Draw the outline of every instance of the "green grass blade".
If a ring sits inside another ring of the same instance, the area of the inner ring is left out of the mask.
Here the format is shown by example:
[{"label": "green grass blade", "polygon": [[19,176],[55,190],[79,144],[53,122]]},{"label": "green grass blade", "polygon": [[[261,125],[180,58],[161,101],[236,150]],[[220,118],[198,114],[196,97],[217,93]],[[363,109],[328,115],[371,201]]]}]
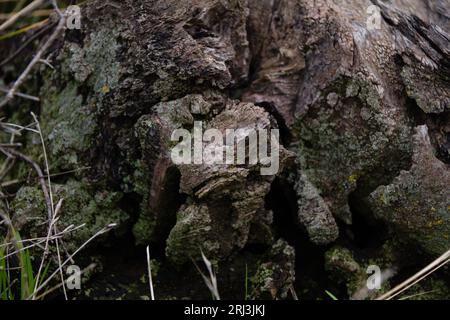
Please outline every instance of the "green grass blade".
[{"label": "green grass blade", "polygon": [[339,300],[339,299],[330,292],[326,290],[325,291],[325,292],[331,299],[336,301]]}]

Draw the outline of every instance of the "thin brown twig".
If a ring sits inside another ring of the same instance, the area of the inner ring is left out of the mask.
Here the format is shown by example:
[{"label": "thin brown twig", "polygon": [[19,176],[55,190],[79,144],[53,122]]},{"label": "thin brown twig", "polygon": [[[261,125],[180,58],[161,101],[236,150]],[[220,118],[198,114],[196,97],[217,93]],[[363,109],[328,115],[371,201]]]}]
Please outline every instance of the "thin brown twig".
[{"label": "thin brown twig", "polygon": [[[19,246],[17,245],[14,228],[12,224],[11,220],[8,214],[4,213],[3,210],[0,209],[0,217],[4,222],[6,226],[8,231],[7,232],[6,241],[8,241],[8,239],[11,239],[11,244],[15,251],[17,251],[19,250]],[[5,258],[9,255],[7,254],[4,258]]]},{"label": "thin brown twig", "polygon": [[[40,100],[39,98],[31,95],[18,92],[17,91],[14,95],[18,97],[19,97],[30,100],[39,102]],[[0,91],[6,93],[10,92],[9,91],[9,89],[2,87],[0,87]]]},{"label": "thin brown twig", "polygon": [[34,1],[24,8],[10,17],[7,21],[0,25],[0,32],[2,32],[14,24],[19,18],[28,14],[36,9],[45,3],[48,0],[34,0]]},{"label": "thin brown twig", "polygon": [[35,295],[40,291],[60,272],[64,266],[70,262],[75,255],[76,255],[82,250],[91,242],[96,238],[105,233],[106,233],[118,225],[114,224],[116,223],[113,223],[106,226],[102,229],[100,230],[83,243],[83,244],[60,265],[57,270],[56,270],[33,292],[33,296],[28,298],[32,298],[37,296]]},{"label": "thin brown twig", "polygon": [[16,92],[31,71],[34,66],[40,61],[43,55],[58,37],[60,33],[64,28],[66,23],[66,17],[62,13],[59,17],[59,21],[54,31],[51,35],[37,52],[34,57],[22,73],[15,82],[2,102],[0,102],[0,108],[4,107],[7,104],[14,98]]},{"label": "thin brown twig", "polygon": [[[44,157],[46,169],[48,186],[49,190],[49,195],[52,215],[51,222],[49,229],[43,257],[41,261],[38,273],[36,279],[36,289],[39,282],[39,278],[42,270],[47,253],[49,242],[49,237],[51,237],[52,230],[56,235],[58,232],[56,225],[57,219],[57,215],[61,208],[63,199],[60,199],[55,209],[54,205],[50,175],[49,164],[46,149],[42,132],[37,116],[32,112],[31,113],[36,125],[36,130],[38,131],[42,146]],[[64,294],[66,301],[67,299],[67,292],[66,292],[64,276],[61,269],[60,275]],[[58,260],[59,265],[61,265],[61,256],[59,247],[59,243],[58,239],[55,239],[56,248]],[[56,8],[56,3],[54,3],[54,4]],[[35,295],[32,296],[35,297]]]},{"label": "thin brown twig", "polygon": [[21,126],[16,124],[3,122],[0,121],[0,128],[5,131],[14,135],[21,136],[21,132],[25,130],[28,131],[35,133],[38,133],[37,130],[36,130],[31,127],[35,125],[35,123],[32,123],[26,126]]},{"label": "thin brown twig", "polygon": [[34,34],[28,39],[14,52],[8,57],[0,63],[0,67],[1,67],[12,61],[14,59],[31,43],[36,39],[46,32],[56,24],[56,22],[44,25],[41,29]]},{"label": "thin brown twig", "polygon": [[[82,224],[77,226],[71,225],[62,231],[57,234],[52,236],[52,240],[54,238],[62,238],[64,235],[68,233],[72,233],[86,226],[86,222]],[[43,243],[46,239],[46,237],[35,237],[37,238],[32,238],[20,240],[15,241],[18,243],[26,243],[30,242],[35,244],[36,245]],[[13,244],[12,242],[5,242],[7,243],[0,244],[0,248],[7,246],[9,246]]]},{"label": "thin brown twig", "polygon": [[23,145],[20,143],[0,143],[0,147],[9,148],[13,148],[20,147]]},{"label": "thin brown twig", "polygon": [[0,292],[0,296],[1,296],[5,295],[3,294],[9,291],[18,280],[19,279],[15,279],[12,281],[11,282],[7,288],[6,287],[4,291],[3,289],[3,292]]},{"label": "thin brown twig", "polygon": [[46,185],[44,175],[40,167],[34,160],[18,151],[14,149],[10,149],[6,150],[5,148],[1,147],[0,146],[0,151],[6,155],[11,157],[13,156],[18,158],[28,163],[35,171],[39,179],[39,183],[42,190],[44,194],[45,202],[46,200],[47,210],[48,216],[51,222],[52,214],[52,210],[49,193],[48,189]]},{"label": "thin brown twig", "polygon": [[[12,245],[14,247],[14,251],[7,254],[1,257],[0,260],[3,260],[11,256],[17,255],[19,253],[23,251],[31,248],[38,247],[45,251],[45,247],[40,245],[47,241],[48,237],[43,237],[41,238],[27,239],[19,241],[15,240],[11,241],[1,245],[0,247],[7,247]],[[83,224],[76,227],[69,229],[67,228],[63,231],[57,234],[50,237],[50,240],[61,239],[68,233],[71,233],[85,226],[87,224]],[[20,243],[22,244],[31,242],[31,244],[18,248],[15,244]],[[9,223],[5,221],[5,225]]]},{"label": "thin brown twig", "polygon": [[[0,181],[4,181],[3,180],[10,171],[14,167],[15,163],[15,158],[11,158],[7,157],[5,161],[3,162],[2,167],[0,171]],[[3,187],[3,182],[1,186]]]},{"label": "thin brown twig", "polygon": [[[44,178],[50,177],[52,178],[61,176],[81,171],[90,169],[90,167],[85,167],[77,169],[71,170],[55,173],[48,175],[44,174]],[[15,180],[6,181],[1,183],[0,185],[1,187],[5,187],[22,183],[28,181],[25,179],[13,179]],[[1,173],[4,171],[0,171],[0,181],[2,181],[5,175],[5,174]],[[12,163],[9,167],[8,165],[8,170],[13,167]]]},{"label": "thin brown twig", "polygon": [[[50,9],[40,9],[42,10],[37,10],[33,11],[30,15],[32,17],[46,17],[50,15],[53,11]],[[9,19],[11,17],[16,13],[5,13],[7,14],[1,13],[0,15],[0,19],[3,20]]]},{"label": "thin brown twig", "polygon": [[[36,296],[36,300],[40,300],[52,292],[60,288],[63,285],[60,283],[49,289],[37,297]],[[97,267],[97,264],[95,263],[91,263],[90,265],[85,268],[86,269],[81,270],[79,274],[82,275],[93,270]]]}]

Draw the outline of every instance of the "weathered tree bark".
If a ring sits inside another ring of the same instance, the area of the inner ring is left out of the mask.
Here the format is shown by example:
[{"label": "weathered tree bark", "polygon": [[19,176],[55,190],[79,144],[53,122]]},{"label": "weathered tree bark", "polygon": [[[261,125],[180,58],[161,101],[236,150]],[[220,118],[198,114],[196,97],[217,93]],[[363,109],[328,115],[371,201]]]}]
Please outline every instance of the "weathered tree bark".
[{"label": "weathered tree bark", "polygon": [[[397,264],[417,245],[428,255],[434,256],[450,249],[450,34],[449,1],[436,1],[302,0],[177,0],[155,1],[132,0],[116,2],[89,1],[82,9],[82,30],[68,30],[51,55],[55,70],[42,70],[40,117],[46,138],[53,172],[79,170],[68,177],[57,180],[56,193],[66,199],[61,224],[90,221],[89,228],[94,229],[104,222],[119,222],[122,230],[132,230],[137,244],[164,243],[167,264],[183,266],[200,257],[200,249],[219,266],[219,272],[225,279],[230,271],[220,267],[253,253],[254,297],[286,297],[297,271],[295,252],[303,249],[286,234],[306,234],[319,251],[331,244],[347,245],[357,255],[367,256],[376,251],[370,258]],[[277,175],[260,176],[260,164],[243,166],[177,165],[171,161],[171,135],[174,129],[192,129],[195,121],[202,121],[205,128],[230,129],[245,128],[280,129],[280,169]],[[25,228],[43,207],[35,200],[41,198],[38,187],[22,187],[13,203],[14,218]],[[334,254],[342,248],[327,253],[326,268],[331,273],[344,270],[355,274],[346,282],[358,285],[369,259],[354,262],[352,256]],[[380,29],[369,29],[367,8],[373,5],[381,9]],[[366,242],[376,243],[375,247],[358,243],[365,228],[373,230]],[[74,247],[89,236],[88,231],[72,239]],[[287,199],[271,197],[277,184]],[[36,156],[39,152],[30,139],[27,145]],[[357,288],[349,286],[349,296]],[[279,220],[294,222],[284,225]]]}]

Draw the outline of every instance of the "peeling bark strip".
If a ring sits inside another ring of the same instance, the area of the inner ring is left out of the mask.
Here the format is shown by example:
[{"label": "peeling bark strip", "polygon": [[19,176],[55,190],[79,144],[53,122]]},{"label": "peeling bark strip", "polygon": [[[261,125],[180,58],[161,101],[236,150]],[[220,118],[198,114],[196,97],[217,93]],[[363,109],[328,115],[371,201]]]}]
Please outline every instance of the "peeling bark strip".
[{"label": "peeling bark strip", "polygon": [[[252,297],[285,298],[306,262],[295,258],[307,246],[301,241],[304,231],[319,253],[325,245],[338,243],[350,248],[335,247],[325,254],[325,268],[337,284],[344,280],[350,297],[364,283],[366,258],[397,264],[413,248],[419,248],[427,255],[439,255],[450,248],[450,23],[448,0],[394,0],[389,2],[374,0],[185,0],[125,0],[105,6],[102,1],[90,1],[82,6],[82,30],[67,30],[51,55],[54,69],[41,71],[43,83],[40,89],[41,125],[47,141],[52,173],[89,167],[56,184],[57,192],[65,195],[62,224],[90,221],[90,225],[115,218],[124,234],[131,229],[137,244],[155,244],[163,250],[168,264],[180,268],[201,259],[200,248],[226,278],[231,271],[219,267],[236,263],[242,277],[243,259],[252,265]],[[174,161],[170,154],[178,142],[170,138],[178,130],[191,133],[200,121],[205,129],[217,129],[220,133],[241,128],[279,130],[279,169],[275,175],[261,175],[262,163],[251,161],[242,164],[188,163]],[[26,206],[39,196],[34,187],[22,187],[12,204],[16,219],[33,233],[38,227],[29,221],[44,208]],[[287,201],[278,198],[269,205],[267,200],[276,182],[282,180]],[[373,6],[379,9],[380,18],[375,25],[369,23]],[[74,238],[74,245],[86,241],[87,233]]]}]

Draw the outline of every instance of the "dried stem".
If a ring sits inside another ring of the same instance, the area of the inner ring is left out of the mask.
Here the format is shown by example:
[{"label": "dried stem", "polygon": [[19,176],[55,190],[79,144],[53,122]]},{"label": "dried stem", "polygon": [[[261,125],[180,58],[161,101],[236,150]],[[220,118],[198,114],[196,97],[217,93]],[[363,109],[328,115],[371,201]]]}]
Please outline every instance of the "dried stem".
[{"label": "dried stem", "polygon": [[0,32],[2,32],[14,24],[19,18],[28,14],[36,9],[45,3],[48,0],[35,0],[32,2],[27,6],[18,12],[14,14],[6,21],[2,24],[0,26]]},{"label": "dried stem", "polygon": [[[64,14],[60,14],[58,23],[55,30],[42,46],[37,52],[31,61],[22,73],[14,83],[8,92],[4,100],[0,104],[0,108],[1,108],[8,104],[14,97],[18,89],[25,80],[28,75],[31,71],[34,66],[42,59],[42,57],[47,50],[53,43],[58,37],[60,33],[64,28],[66,23],[66,18]],[[60,13],[59,9],[57,12]]]}]

